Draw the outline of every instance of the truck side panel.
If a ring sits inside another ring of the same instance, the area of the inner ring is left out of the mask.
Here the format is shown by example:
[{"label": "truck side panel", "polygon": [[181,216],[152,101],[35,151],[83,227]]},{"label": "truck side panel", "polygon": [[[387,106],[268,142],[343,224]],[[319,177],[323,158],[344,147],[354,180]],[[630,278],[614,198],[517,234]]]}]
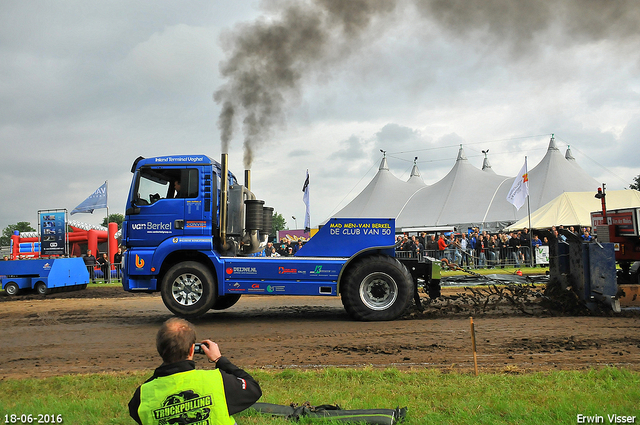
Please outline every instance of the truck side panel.
[{"label": "truck side panel", "polygon": [[310,258],[282,257],[256,257],[252,258],[230,257],[222,257],[224,264],[223,271],[224,277],[219,285],[219,291],[220,295],[233,293],[248,294],[312,295],[338,296],[338,280],[342,269],[347,260],[346,258],[329,259],[316,257]]}]

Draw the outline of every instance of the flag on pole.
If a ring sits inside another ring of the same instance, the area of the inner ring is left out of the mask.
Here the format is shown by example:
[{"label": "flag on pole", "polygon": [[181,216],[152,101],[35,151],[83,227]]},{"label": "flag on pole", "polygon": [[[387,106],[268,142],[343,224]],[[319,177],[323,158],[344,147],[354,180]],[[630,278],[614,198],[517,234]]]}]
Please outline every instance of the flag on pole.
[{"label": "flag on pole", "polygon": [[70,215],[77,213],[93,213],[94,210],[97,209],[107,208],[107,182],[106,182],[101,186],[91,195],[75,208],[71,211]]},{"label": "flag on pole", "polygon": [[518,210],[523,206],[529,193],[529,184],[527,166],[527,160],[525,156],[525,162],[522,168],[519,173],[516,177],[512,186],[507,196],[507,201],[513,204],[516,208]]},{"label": "flag on pole", "polygon": [[306,208],[305,218],[304,225],[305,232],[310,232],[310,215],[309,192],[309,173],[307,168],[306,174],[306,178],[302,189],[303,193],[303,200],[305,204]]}]

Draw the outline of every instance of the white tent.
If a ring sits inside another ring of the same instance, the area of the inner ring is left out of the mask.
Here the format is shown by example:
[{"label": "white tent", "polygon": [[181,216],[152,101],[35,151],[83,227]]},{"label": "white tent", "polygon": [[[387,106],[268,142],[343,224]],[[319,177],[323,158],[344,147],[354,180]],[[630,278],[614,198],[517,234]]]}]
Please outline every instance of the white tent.
[{"label": "white tent", "polygon": [[[546,154],[538,164],[528,172],[529,188],[530,194],[529,198],[530,210],[534,211],[546,204],[564,192],[596,191],[599,186],[598,182],[587,174],[575,161],[569,151],[567,155],[572,159],[565,158],[557,148],[554,138],[551,138]],[[523,207],[518,211],[505,200],[515,178],[511,178],[498,189],[496,197],[497,202],[492,205],[486,216],[485,222],[492,222],[509,220],[515,221],[527,216],[527,206]],[[509,210],[513,215],[509,216]],[[524,157],[521,162],[524,163]]]},{"label": "white tent", "polygon": [[402,210],[396,220],[396,227],[411,227],[451,225],[463,223],[479,223],[483,221],[483,214],[491,204],[498,186],[510,178],[490,172],[483,171],[470,164],[461,146],[455,165],[446,176],[433,185],[424,187],[414,193]]},{"label": "white tent", "polygon": [[337,218],[357,218],[361,217],[376,218],[395,218],[411,195],[417,190],[426,186],[420,175],[416,165],[415,164],[408,182],[403,181],[394,176],[389,170],[386,158],[383,157],[377,173],[372,180],[359,195],[355,198],[347,205],[333,216]]},{"label": "white tent", "polygon": [[[389,170],[386,158],[382,159],[378,173],[362,192],[333,217],[347,217],[396,218],[396,229],[441,226],[454,226],[461,229],[476,227],[495,231],[515,222],[527,215],[527,207],[517,209],[505,199],[515,178],[499,175],[493,170],[485,152],[482,170],[470,164],[461,145],[455,164],[446,176],[432,185],[425,185],[415,163],[409,181],[405,182],[395,177]],[[564,192],[596,191],[599,183],[587,174],[576,162],[568,149],[565,157],[560,153],[552,136],[545,156],[535,167],[529,170],[530,206],[533,212]],[[523,156],[519,159],[513,159],[519,166],[525,161]]]},{"label": "white tent", "polygon": [[[539,229],[562,225],[567,226],[591,226],[590,212],[602,211],[600,199],[595,198],[596,190],[588,192],[565,192],[531,214],[531,228]],[[610,210],[640,207],[640,192],[633,190],[606,191],[606,209]],[[507,228],[508,231],[529,228],[529,218],[525,217]]]}]

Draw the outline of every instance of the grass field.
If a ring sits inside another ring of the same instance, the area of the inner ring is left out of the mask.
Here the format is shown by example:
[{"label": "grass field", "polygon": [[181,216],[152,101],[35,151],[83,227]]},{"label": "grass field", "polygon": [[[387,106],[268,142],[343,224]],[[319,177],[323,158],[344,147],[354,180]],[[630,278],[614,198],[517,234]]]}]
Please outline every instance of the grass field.
[{"label": "grass field", "polygon": [[[635,424],[640,422],[640,373],[621,369],[608,368],[599,370],[544,372],[518,375],[504,374],[482,374],[478,376],[421,369],[402,371],[395,369],[364,369],[285,370],[279,371],[255,370],[250,372],[262,385],[263,395],[261,401],[278,404],[302,403],[308,400],[312,405],[337,404],[344,409],[387,408],[408,407],[406,425],[441,424],[578,424],[578,414],[603,416],[604,423],[609,423],[606,415],[636,416]],[[132,424],[126,405],[135,388],[150,376],[150,372],[64,376],[43,379],[5,380],[0,382],[0,423],[11,423],[11,415],[47,415],[60,416],[65,424]],[[238,423],[259,425],[292,423],[282,419],[246,411],[235,416]]]}]

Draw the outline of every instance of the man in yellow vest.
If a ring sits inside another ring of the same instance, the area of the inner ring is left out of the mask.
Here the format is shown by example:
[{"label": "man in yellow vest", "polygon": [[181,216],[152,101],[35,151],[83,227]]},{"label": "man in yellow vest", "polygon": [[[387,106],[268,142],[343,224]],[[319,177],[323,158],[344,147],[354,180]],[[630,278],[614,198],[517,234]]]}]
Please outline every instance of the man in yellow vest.
[{"label": "man in yellow vest", "polygon": [[136,390],[129,404],[129,411],[132,418],[141,425],[189,424],[196,425],[235,425],[235,420],[230,416],[251,406],[260,398],[262,393],[259,385],[248,373],[234,365],[227,359],[221,355],[218,345],[211,340],[203,340],[200,346],[203,352],[214,366],[214,370],[196,370],[193,359],[196,339],[194,327],[187,321],[176,317],[166,321],[159,330],[156,339],[157,350],[163,360],[163,364],[155,370],[154,375]]}]

